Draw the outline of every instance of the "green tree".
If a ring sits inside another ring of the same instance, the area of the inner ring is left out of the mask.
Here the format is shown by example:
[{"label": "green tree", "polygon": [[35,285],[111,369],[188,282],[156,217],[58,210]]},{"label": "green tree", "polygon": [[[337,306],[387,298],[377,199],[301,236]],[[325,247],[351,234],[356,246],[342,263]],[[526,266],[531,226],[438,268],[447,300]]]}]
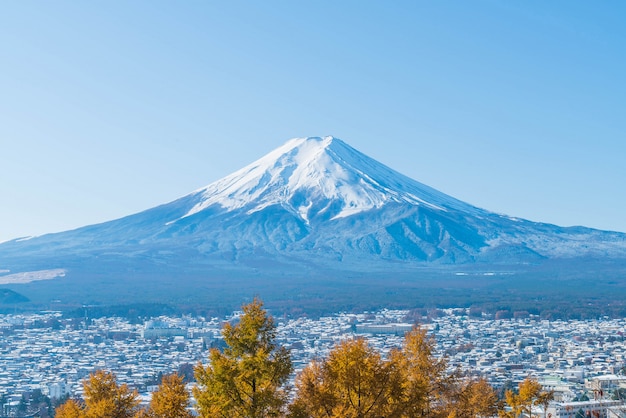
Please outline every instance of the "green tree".
[{"label": "green tree", "polygon": [[379,353],[370,347],[363,338],[346,340],[333,349],[326,360],[310,364],[299,376],[296,383],[297,396],[290,408],[290,417],[333,418],[400,417],[403,408],[402,375],[395,362],[383,360]]},{"label": "green tree", "polygon": [[28,408],[28,402],[25,394],[22,394],[21,398],[20,399],[19,404],[17,409],[20,414],[25,414]]},{"label": "green tree", "polygon": [[196,365],[195,374],[198,385],[194,390],[198,411],[201,417],[248,418],[277,417],[282,415],[287,399],[287,394],[284,387],[292,370],[292,365],[289,353],[284,347],[278,347],[275,343],[276,333],[274,321],[263,308],[262,302],[256,298],[253,302],[243,307],[243,313],[237,325],[225,324],[222,333],[227,346],[222,353],[216,347],[210,351],[209,363],[206,367],[201,364]]},{"label": "green tree", "polygon": [[616,400],[626,400],[626,389],[622,388],[617,388],[612,394],[611,399]]}]

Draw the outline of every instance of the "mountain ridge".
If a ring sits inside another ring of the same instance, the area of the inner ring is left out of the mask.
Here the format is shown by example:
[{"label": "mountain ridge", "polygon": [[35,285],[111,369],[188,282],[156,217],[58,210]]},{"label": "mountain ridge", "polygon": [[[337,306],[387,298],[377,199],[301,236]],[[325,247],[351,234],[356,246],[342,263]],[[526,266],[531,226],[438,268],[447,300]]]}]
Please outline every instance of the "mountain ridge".
[{"label": "mountain ridge", "polygon": [[[520,245],[531,243],[533,251],[546,244],[538,253],[547,252],[546,256],[558,256],[558,246],[565,233],[578,252],[585,248],[577,243],[591,236],[603,238],[596,243],[607,251],[612,244],[624,241],[625,234],[582,227],[561,227],[497,214],[465,203],[405,176],[359,152],[335,137],[317,137],[295,138],[261,158],[227,176],[171,202],[122,218],[69,231],[25,239],[11,240],[0,245],[0,250],[12,244],[26,247],[49,236],[60,237],[94,231],[98,237],[91,237],[91,241],[106,242],[150,241],[189,234],[200,228],[214,238],[215,232],[223,232],[234,224],[254,223],[247,218],[266,209],[273,216],[255,216],[260,224],[265,223],[265,235],[270,235],[271,218],[284,219],[286,223],[273,225],[275,232],[285,229],[289,238],[279,246],[286,247],[301,240],[316,241],[309,235],[318,231],[326,241],[333,238],[327,235],[341,236],[336,228],[324,232],[324,224],[330,222],[342,224],[340,229],[353,229],[352,234],[358,242],[359,234],[352,225],[359,223],[361,230],[384,235],[396,229],[404,231],[404,238],[411,237],[411,244],[437,239],[440,243],[449,239],[473,242],[478,257],[480,248],[497,247],[500,243]],[[365,215],[376,220],[368,228]],[[560,254],[575,255],[566,248],[561,248]],[[212,222],[204,229],[207,219]],[[215,218],[221,221],[214,226]]]},{"label": "mountain ridge", "polygon": [[270,287],[272,277],[290,275],[301,283],[326,277],[341,281],[346,276],[390,272],[406,275],[425,268],[450,272],[452,267],[473,268],[505,268],[512,271],[520,271],[556,260],[570,260],[573,270],[582,262],[593,272],[593,263],[600,260],[626,260],[626,234],[580,227],[563,227],[496,214],[463,202],[407,177],[361,153],[339,139],[327,137],[296,138],[232,174],[170,202],[115,220],[24,240],[18,239],[0,244],[0,270],[17,271],[64,269],[65,276],[47,282],[98,283],[134,283],[138,277],[159,277],[151,286],[171,287],[170,280],[179,280],[182,287],[204,286],[203,277],[214,286],[231,289],[229,282],[250,284],[259,277],[265,277]]}]

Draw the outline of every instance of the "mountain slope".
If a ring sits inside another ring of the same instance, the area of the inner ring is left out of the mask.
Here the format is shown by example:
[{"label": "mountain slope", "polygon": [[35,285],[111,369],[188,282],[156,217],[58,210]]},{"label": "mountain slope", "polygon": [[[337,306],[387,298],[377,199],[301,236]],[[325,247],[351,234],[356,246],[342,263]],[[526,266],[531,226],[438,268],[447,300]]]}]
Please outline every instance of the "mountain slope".
[{"label": "mountain slope", "polygon": [[319,138],[300,138],[294,139],[250,165],[208,186],[200,191],[203,199],[185,216],[189,216],[215,204],[229,210],[247,207],[249,213],[261,210],[265,207],[277,204],[287,207],[307,222],[318,216],[323,220],[345,217],[394,202],[421,205],[441,210],[446,208],[479,213],[481,211],[402,175],[381,164],[350,147],[341,140],[331,137]]},{"label": "mountain slope", "polygon": [[[402,175],[351,148],[341,140],[331,137],[294,139],[255,162],[228,176],[173,202],[124,218],[67,232],[0,244],[0,255],[14,250],[33,255],[58,251],[88,252],[156,246],[174,251],[179,247],[189,247],[203,253],[236,249],[242,251],[261,248],[270,252],[292,252],[304,256],[310,251],[327,249],[333,253],[426,261],[455,262],[476,261],[498,249],[514,247],[537,257],[565,257],[585,255],[622,255],[626,253],[626,241],[623,234],[580,228],[564,228],[501,216],[467,204]],[[501,261],[516,262],[515,256]]]},{"label": "mountain slope", "polygon": [[427,266],[495,265],[522,266],[558,259],[626,259],[626,234],[581,228],[566,228],[507,217],[467,204],[398,173],[352,148],[338,138],[296,138],[244,168],[180,199],[124,218],[65,232],[0,244],[0,270],[19,271],[61,269],[69,273],[64,278],[98,276],[101,281],[123,280],[127,284],[143,275],[169,280],[174,276],[218,275],[225,280],[238,280],[248,276],[287,274],[295,277],[340,276],[346,272],[406,271]]}]

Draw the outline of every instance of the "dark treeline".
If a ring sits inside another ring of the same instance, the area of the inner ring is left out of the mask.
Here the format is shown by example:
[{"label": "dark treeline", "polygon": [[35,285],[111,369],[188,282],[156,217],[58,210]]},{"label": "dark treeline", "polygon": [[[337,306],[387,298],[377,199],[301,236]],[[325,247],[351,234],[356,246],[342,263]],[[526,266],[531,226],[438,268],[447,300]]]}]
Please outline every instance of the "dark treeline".
[{"label": "dark treeline", "polygon": [[[529,300],[504,302],[492,301],[473,302],[469,299],[449,300],[445,303],[432,303],[409,309],[411,318],[421,320],[430,316],[439,309],[459,308],[468,310],[470,318],[511,319],[533,317],[550,320],[583,320],[598,319],[603,317],[618,318],[626,318],[626,302],[622,300],[611,302],[606,299],[591,298],[585,299],[552,299],[535,297]],[[85,318],[120,317],[128,319],[132,323],[138,323],[148,318],[163,315],[175,316],[187,314],[206,317],[222,317],[232,312],[229,308],[211,309],[199,306],[181,306],[158,303],[141,303],[107,306],[84,306],[64,312],[64,318]],[[394,304],[386,305],[379,303],[357,303],[332,311],[317,302],[316,308],[305,308],[307,301],[300,301],[300,303],[274,302],[269,305],[276,315],[291,317],[306,316],[314,318],[340,311],[357,313],[382,309],[406,309],[406,305]]]}]

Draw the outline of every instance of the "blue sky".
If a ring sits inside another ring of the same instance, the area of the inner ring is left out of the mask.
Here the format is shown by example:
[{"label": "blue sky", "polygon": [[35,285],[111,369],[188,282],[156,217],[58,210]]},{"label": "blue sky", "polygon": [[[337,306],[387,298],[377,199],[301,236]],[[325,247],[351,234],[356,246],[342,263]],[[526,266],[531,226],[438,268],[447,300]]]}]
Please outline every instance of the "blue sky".
[{"label": "blue sky", "polygon": [[248,164],[293,137],[333,135],[404,174],[469,203],[500,213],[566,226],[580,225],[626,232],[626,75],[626,3],[619,1],[336,1],[136,1],[92,2],[6,2],[0,16],[0,240],[59,231],[121,217],[178,198]]}]

